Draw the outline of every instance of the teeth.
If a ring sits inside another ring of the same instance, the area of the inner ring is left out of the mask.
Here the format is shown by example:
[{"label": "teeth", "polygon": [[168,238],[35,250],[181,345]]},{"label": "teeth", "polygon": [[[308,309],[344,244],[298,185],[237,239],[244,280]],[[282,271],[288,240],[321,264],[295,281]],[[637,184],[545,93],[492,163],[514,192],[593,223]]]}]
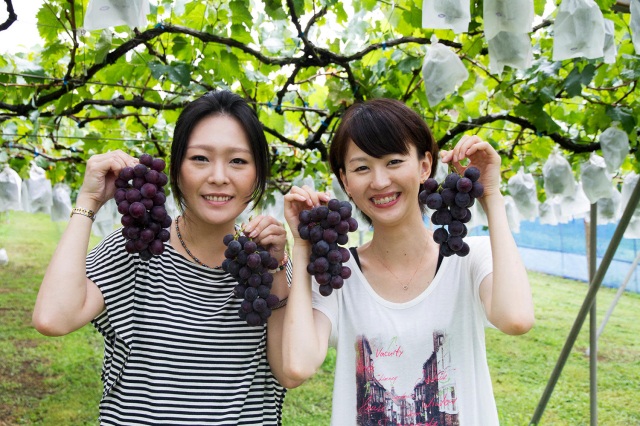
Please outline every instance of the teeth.
[{"label": "teeth", "polygon": [[378,199],[374,198],[374,200],[373,198],[374,204],[379,205],[385,204],[394,201],[397,197],[397,195],[393,195],[393,196],[386,197]]},{"label": "teeth", "polygon": [[205,199],[210,201],[217,202],[223,202],[228,201],[232,198],[228,196],[204,196]]}]

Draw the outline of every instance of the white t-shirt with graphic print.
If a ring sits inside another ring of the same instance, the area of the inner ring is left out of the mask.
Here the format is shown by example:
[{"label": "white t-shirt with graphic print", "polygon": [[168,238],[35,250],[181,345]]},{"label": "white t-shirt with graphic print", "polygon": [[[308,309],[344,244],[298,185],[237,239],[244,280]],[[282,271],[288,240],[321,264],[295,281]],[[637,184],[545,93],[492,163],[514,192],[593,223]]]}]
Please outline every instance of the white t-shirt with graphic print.
[{"label": "white t-shirt with graphic print", "polygon": [[467,257],[452,256],[444,259],[433,281],[423,293],[409,302],[395,303],[385,300],[374,291],[352,257],[346,265],[353,272],[342,288],[325,297],[319,294],[314,280],[313,307],[326,315],[332,323],[331,345],[337,347],[337,355],[331,424],[336,426],[389,424],[442,425],[495,425],[499,423],[486,356],[484,327],[490,326],[479,296],[479,284],[493,270],[489,237],[466,237],[471,250]]}]

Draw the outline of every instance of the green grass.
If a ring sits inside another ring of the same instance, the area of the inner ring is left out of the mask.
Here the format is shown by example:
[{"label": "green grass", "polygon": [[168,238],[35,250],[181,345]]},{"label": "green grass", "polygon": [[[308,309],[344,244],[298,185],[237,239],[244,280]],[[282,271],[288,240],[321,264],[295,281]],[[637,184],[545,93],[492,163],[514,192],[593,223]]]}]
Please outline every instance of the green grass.
[{"label": "green grass", "polygon": [[[0,215],[0,247],[7,250],[11,262],[0,269],[0,416],[0,425],[73,425],[96,424],[97,408],[101,392],[100,373],[103,346],[100,336],[89,326],[67,336],[56,338],[41,337],[30,325],[31,310],[47,264],[65,225],[51,222],[48,216],[12,212]],[[507,336],[493,330],[487,331],[487,346],[496,399],[503,425],[527,425],[537,405],[587,291],[587,284],[534,273],[530,273],[538,322],[533,330],[524,336]],[[626,293],[621,299],[599,341],[598,368],[598,424],[603,425],[640,425],[640,295]],[[589,425],[589,361],[584,352],[588,346],[588,324],[584,324],[541,420],[541,425]],[[300,387],[288,392],[284,409],[284,426],[325,425],[329,423],[335,352],[331,350],[324,365],[315,377]],[[597,298],[598,326],[614,297],[616,290],[601,288]]]}]

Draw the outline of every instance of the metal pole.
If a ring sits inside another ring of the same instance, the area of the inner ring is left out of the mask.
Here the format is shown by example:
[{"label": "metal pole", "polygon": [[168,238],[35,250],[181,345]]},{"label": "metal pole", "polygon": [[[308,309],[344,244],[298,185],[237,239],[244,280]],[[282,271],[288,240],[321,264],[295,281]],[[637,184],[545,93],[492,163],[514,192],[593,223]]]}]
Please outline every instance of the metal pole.
[{"label": "metal pole", "polygon": [[633,274],[637,266],[640,261],[640,254],[639,252],[632,264],[628,273],[623,282],[618,289],[617,293],[608,310],[598,330],[596,339],[598,339],[602,333],[613,311],[619,300],[623,294],[625,289]]},{"label": "metal pole", "polygon": [[[590,345],[589,361],[590,371],[590,426],[597,426],[597,351],[597,336],[596,332],[597,328],[596,303],[596,299],[594,298],[590,311],[589,337]],[[593,286],[596,268],[597,258],[597,203],[591,204],[590,219],[590,226],[589,247],[588,251],[589,259],[589,279]]]},{"label": "metal pole", "polygon": [[589,287],[587,294],[574,323],[549,380],[531,420],[529,425],[536,425],[538,424],[566,362],[588,312],[600,286],[611,261],[636,207],[640,198],[640,179],[639,179],[632,193],[628,203],[619,222],[592,282]]}]

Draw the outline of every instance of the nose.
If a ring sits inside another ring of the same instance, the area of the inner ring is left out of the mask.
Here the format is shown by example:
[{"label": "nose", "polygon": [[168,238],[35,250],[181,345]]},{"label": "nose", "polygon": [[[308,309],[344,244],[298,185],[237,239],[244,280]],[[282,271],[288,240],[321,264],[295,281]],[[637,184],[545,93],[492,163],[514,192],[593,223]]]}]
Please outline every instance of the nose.
[{"label": "nose", "polygon": [[207,180],[209,184],[216,185],[223,185],[229,183],[229,177],[226,169],[224,164],[220,164],[219,162],[212,162],[210,173]]},{"label": "nose", "polygon": [[373,179],[371,183],[371,188],[378,190],[383,189],[390,185],[390,181],[389,174],[386,169],[382,168],[378,168],[373,170]]}]

